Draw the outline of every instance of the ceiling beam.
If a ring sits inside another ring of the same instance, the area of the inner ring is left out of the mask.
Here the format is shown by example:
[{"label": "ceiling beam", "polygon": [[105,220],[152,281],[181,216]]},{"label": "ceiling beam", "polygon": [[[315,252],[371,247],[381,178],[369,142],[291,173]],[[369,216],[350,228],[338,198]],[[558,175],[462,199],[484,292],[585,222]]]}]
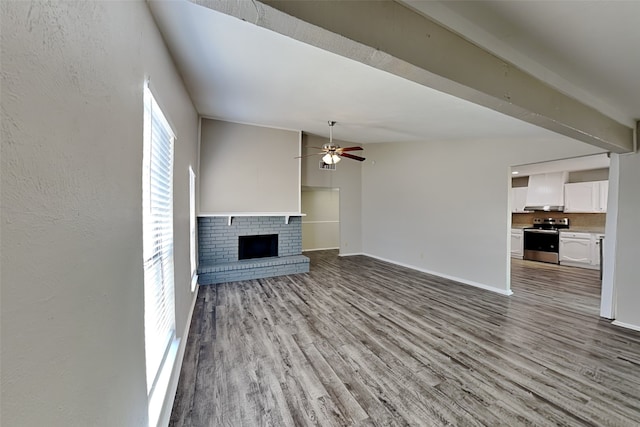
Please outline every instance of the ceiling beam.
[{"label": "ceiling beam", "polygon": [[190,0],[195,3],[239,18],[306,43],[494,110],[589,144],[617,153],[634,152],[633,129],[620,123],[558,90],[405,6],[393,1],[318,1],[275,0],[230,2],[223,0]]}]

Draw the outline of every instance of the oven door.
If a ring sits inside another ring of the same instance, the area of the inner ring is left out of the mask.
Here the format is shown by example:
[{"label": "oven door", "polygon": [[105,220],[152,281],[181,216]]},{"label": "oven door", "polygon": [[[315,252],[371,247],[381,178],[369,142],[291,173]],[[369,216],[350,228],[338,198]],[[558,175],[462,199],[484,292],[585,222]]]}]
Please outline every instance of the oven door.
[{"label": "oven door", "polygon": [[539,261],[558,264],[559,262],[559,232],[556,230],[532,229],[524,229],[524,259]]}]

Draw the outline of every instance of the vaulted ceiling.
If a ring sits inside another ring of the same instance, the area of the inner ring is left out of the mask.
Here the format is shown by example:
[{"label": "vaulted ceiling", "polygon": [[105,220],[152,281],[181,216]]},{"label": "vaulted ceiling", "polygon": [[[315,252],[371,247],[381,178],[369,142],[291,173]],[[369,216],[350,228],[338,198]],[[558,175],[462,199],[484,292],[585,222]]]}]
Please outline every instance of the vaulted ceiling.
[{"label": "vaulted ceiling", "polygon": [[[149,5],[198,110],[203,116],[244,123],[298,130],[328,136],[327,120],[337,120],[334,138],[365,143],[421,140],[456,141],[478,139],[549,139],[561,141],[568,137],[402,77],[402,73],[389,72],[323,49],[222,12],[184,0],[170,1],[150,0]],[[640,16],[640,2],[483,2],[439,2],[405,1],[405,5],[437,22],[566,94],[629,127],[640,115],[640,88],[635,77],[640,70],[640,28],[632,17]],[[244,2],[258,21],[263,5],[255,2]]]}]

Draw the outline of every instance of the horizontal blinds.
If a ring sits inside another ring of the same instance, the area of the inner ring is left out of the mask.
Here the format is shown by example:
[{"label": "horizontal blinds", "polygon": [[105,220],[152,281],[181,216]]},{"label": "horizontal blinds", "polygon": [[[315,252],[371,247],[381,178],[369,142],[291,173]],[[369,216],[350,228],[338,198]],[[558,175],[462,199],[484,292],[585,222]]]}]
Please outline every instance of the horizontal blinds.
[{"label": "horizontal blinds", "polygon": [[143,179],[143,240],[145,320],[145,344],[147,375],[147,392],[151,391],[155,383],[167,350],[175,335],[173,239],[173,165],[174,135],[163,114],[148,88],[145,88],[145,136]]}]

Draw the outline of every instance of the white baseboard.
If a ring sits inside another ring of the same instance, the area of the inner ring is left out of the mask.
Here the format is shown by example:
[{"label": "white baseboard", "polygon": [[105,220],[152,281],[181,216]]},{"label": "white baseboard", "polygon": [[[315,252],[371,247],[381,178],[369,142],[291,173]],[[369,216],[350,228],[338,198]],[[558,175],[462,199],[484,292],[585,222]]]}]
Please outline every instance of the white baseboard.
[{"label": "white baseboard", "polygon": [[353,256],[365,255],[367,254],[361,253],[340,253],[339,255],[340,257]]},{"label": "white baseboard", "polygon": [[340,248],[338,247],[331,247],[327,248],[321,248],[307,249],[303,249],[302,252],[309,252],[327,250],[336,250]]},{"label": "white baseboard", "polygon": [[617,326],[629,329],[636,331],[640,331],[640,326],[626,323],[618,321],[619,320],[615,320],[610,324]]},{"label": "white baseboard", "polygon": [[388,262],[400,266],[408,268],[422,272],[468,285],[507,296],[513,295],[513,291],[498,288],[480,283],[438,272],[403,263],[366,253],[362,254],[363,255],[386,262]]},{"label": "white baseboard", "polygon": [[164,401],[163,407],[161,411],[157,425],[164,427],[169,425],[170,418],[177,389],[180,374],[187,343],[192,318],[197,298],[198,292],[196,291],[193,298],[190,309],[185,328],[181,337],[177,355],[174,364]]}]

